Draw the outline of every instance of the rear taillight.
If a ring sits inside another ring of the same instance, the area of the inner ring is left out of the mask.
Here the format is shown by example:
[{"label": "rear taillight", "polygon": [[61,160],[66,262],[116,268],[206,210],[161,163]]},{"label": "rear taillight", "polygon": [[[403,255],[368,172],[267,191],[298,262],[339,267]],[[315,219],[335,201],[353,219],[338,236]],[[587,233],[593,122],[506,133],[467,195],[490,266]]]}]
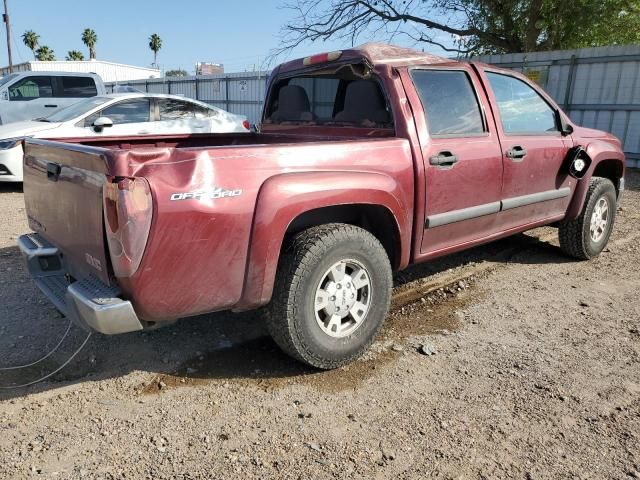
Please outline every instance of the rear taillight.
[{"label": "rear taillight", "polygon": [[250,122],[248,120],[244,120],[242,123],[243,127],[248,130],[252,129],[251,128]]},{"label": "rear taillight", "polygon": [[111,260],[114,272],[117,277],[130,277],[137,271],[140,265],[149,234],[152,218],[153,208],[150,187],[146,180],[139,178],[127,178],[114,181],[108,181],[103,188],[105,227]]}]

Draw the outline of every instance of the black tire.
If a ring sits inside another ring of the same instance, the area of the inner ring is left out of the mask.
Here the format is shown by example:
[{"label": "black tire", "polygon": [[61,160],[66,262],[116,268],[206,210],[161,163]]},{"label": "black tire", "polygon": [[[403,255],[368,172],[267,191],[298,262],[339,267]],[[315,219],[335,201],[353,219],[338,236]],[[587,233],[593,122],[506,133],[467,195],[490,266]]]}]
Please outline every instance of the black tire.
[{"label": "black tire", "polygon": [[[286,246],[281,257],[272,300],[266,311],[268,329],[273,338],[283,351],[297,360],[320,369],[333,369],[349,363],[358,357],[370,346],[382,326],[389,309],[392,285],[392,272],[389,259],[381,243],[369,232],[356,226],[335,223],[313,227],[294,236]],[[371,282],[370,304],[362,322],[353,332],[341,338],[335,338],[324,332],[317,321],[315,307],[317,289],[332,266],[349,258],[365,267]]]},{"label": "black tire", "polygon": [[[617,207],[616,192],[614,185],[609,179],[594,176],[590,181],[583,209],[580,215],[576,219],[562,221],[559,226],[559,237],[561,249],[568,255],[581,260],[587,260],[598,256],[607,245],[613,229]],[[607,224],[601,237],[596,241],[592,238],[590,229],[592,216],[596,207],[602,198],[607,202],[608,210]]]}]

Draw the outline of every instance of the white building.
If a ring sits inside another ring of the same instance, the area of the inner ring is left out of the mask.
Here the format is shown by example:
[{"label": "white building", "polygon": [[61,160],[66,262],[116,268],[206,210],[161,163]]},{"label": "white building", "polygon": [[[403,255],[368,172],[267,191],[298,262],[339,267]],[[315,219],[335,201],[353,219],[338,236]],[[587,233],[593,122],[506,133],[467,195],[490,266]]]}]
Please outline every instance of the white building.
[{"label": "white building", "polygon": [[[136,80],[141,80],[161,77],[160,70],[151,68],[134,66],[117,63],[98,60],[89,60],[85,61],[31,61],[13,65],[13,72],[30,71],[54,71],[88,73],[96,73],[102,78],[103,82],[118,82]],[[10,73],[8,67],[0,68],[0,77]]]}]

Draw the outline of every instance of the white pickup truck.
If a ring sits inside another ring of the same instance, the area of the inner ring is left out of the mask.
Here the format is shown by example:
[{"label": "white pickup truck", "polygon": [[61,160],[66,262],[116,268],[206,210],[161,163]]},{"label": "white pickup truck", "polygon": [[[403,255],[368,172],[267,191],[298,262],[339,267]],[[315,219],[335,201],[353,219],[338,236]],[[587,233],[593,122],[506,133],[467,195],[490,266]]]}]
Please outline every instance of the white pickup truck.
[{"label": "white pickup truck", "polygon": [[9,74],[0,79],[0,124],[5,124],[47,116],[84,98],[105,94],[106,90],[100,77],[94,73],[46,72],[30,71]]}]

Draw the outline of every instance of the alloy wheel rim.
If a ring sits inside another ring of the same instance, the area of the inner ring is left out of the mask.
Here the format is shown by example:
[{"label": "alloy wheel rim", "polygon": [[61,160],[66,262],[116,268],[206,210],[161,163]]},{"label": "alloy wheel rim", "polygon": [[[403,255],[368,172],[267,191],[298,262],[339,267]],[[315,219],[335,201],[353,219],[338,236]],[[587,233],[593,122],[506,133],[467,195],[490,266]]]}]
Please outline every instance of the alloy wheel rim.
[{"label": "alloy wheel rim", "polygon": [[590,237],[593,242],[600,242],[606,233],[609,221],[609,205],[606,199],[602,196],[597,202],[592,214],[590,222]]},{"label": "alloy wheel rim", "polygon": [[332,267],[328,269],[322,277],[316,289],[314,300],[314,307],[315,317],[318,325],[324,333],[333,338],[341,338],[350,335],[358,329],[365,321],[370,308],[372,297],[372,287],[371,276],[365,267],[358,260],[346,259],[335,263]]}]

